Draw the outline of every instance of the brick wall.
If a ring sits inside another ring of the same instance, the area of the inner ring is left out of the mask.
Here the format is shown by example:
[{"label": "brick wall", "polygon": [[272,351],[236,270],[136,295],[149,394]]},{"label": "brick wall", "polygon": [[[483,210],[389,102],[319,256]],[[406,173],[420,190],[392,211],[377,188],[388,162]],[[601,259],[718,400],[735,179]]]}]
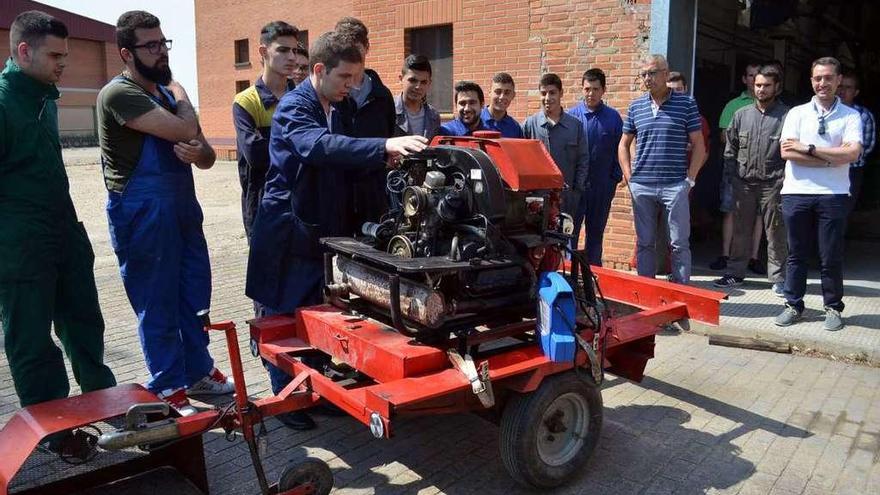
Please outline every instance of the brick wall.
[{"label": "brick wall", "polygon": [[[281,0],[255,0],[243,10],[237,2],[225,0],[196,0],[196,18],[201,121],[207,136],[217,142],[228,142],[235,136],[229,114],[236,80],[256,78],[259,72],[257,32],[264,23],[277,18],[286,19],[309,32],[311,40],[332,27],[340,16],[353,15],[363,20],[370,30],[371,50],[366,64],[376,70],[394,94],[399,91],[397,76],[406,51],[405,29],[450,24],[453,28],[453,80],[473,79],[488,89],[493,74],[500,71],[510,72],[518,85],[518,94],[510,109],[511,114],[521,121],[539,109],[537,82],[543,72],[557,72],[564,82],[564,106],[569,107],[579,102],[581,73],[591,67],[601,67],[608,76],[607,103],[623,112],[640,90],[636,75],[639,60],[648,50],[650,0],[509,0],[505,2],[489,2],[474,0],[350,0],[300,1],[288,14]],[[605,261],[608,266],[628,269],[634,245],[631,206],[626,189],[620,188],[614,201],[605,240]],[[233,40],[250,38],[252,67],[236,70],[233,61]]]},{"label": "brick wall", "polygon": [[[244,80],[255,81],[261,72],[260,58],[258,54],[260,29],[270,21],[283,20],[309,32],[310,42],[322,33],[331,30],[339,18],[352,13],[352,0],[303,0],[292,2],[277,0],[253,0],[246,3],[230,0],[195,0],[195,10],[200,122],[205,133],[212,141],[226,145],[217,147],[225,159],[230,146],[234,156],[234,129],[231,118],[231,108],[235,92],[235,81]],[[250,65],[245,67],[235,67],[234,40],[249,38]]]}]

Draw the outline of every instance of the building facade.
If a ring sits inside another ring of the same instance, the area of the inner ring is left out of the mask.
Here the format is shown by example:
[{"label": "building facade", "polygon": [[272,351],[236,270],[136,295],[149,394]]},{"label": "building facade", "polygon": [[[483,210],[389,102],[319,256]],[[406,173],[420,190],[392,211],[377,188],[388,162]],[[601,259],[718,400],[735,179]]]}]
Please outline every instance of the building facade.
[{"label": "building facade", "polygon": [[63,21],[69,30],[69,54],[64,74],[58,86],[61,96],[58,102],[60,132],[63,145],[78,145],[95,144],[97,140],[96,115],[95,110],[97,94],[107,81],[119,72],[121,64],[115,42],[115,27],[83,16],[28,0],[0,0],[0,60],[4,61],[10,56],[9,29],[14,19],[19,13],[30,10],[41,10]]},{"label": "building facade", "polygon": [[[467,79],[476,81],[488,90],[493,74],[502,71],[511,73],[517,85],[517,96],[509,112],[520,121],[539,109],[537,82],[544,72],[555,72],[563,79],[565,108],[579,103],[581,75],[587,68],[600,67],[608,74],[607,103],[623,112],[641,90],[637,75],[640,58],[653,49],[651,25],[659,7],[668,16],[672,7],[664,0],[621,0],[513,0],[501,3],[472,0],[361,0],[303,0],[288,2],[277,0],[254,0],[244,10],[238,3],[225,0],[196,0],[196,19],[200,117],[204,132],[227,160],[235,157],[234,131],[231,116],[231,105],[234,94],[254,81],[261,71],[258,51],[260,26],[275,19],[285,20],[308,32],[307,36],[312,39],[331,29],[340,16],[355,16],[369,27],[371,46],[366,65],[376,70],[393,93],[399,91],[398,77],[403,59],[410,53],[423,53],[433,60],[434,78],[430,102],[441,110],[451,111],[453,81]],[[631,207],[628,192],[621,186],[614,201],[605,239],[605,260],[608,266],[628,269],[634,243]]]}]

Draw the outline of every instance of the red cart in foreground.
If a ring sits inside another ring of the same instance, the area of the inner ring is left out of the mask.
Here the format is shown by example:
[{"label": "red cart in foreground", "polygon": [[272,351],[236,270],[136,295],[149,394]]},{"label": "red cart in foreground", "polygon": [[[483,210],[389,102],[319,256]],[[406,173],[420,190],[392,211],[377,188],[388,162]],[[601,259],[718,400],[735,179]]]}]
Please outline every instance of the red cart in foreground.
[{"label": "red cart in foreground", "polygon": [[[409,415],[475,412],[500,425],[501,459],[513,479],[538,488],[562,484],[590,456],[599,437],[603,413],[600,389],[605,370],[638,382],[653,354],[655,334],[668,323],[690,319],[717,326],[722,294],[584,265],[583,253],[568,250],[573,219],[560,211],[565,184],[561,173],[540,141],[499,138],[499,134],[482,130],[471,137],[437,137],[427,150],[404,158],[388,176],[387,188],[397,205],[379,220],[363,224],[364,238],[325,238],[325,298],[330,304],[300,309],[295,316],[277,316],[250,321],[251,350],[294,377],[279,395],[255,400],[248,397],[234,323],[205,324],[207,330],[225,331],[236,388],[235,403],[182,418],[168,417],[168,406],[138,385],[126,385],[29,407],[17,413],[0,433],[0,495],[5,495],[14,476],[44,436],[125,415],[124,427],[102,435],[97,445],[109,451],[141,446],[149,454],[32,489],[33,493],[68,493],[165,466],[177,468],[203,493],[208,489],[200,435],[220,427],[229,434],[240,430],[247,441],[261,493],[328,493],[333,483],[328,465],[316,460],[288,468],[274,484],[267,480],[261,463],[262,418],[330,402],[369,428],[375,438],[391,438],[396,420]],[[561,278],[556,272],[565,251],[575,260],[564,285],[582,305],[577,313],[540,304],[536,295],[543,280]],[[565,322],[566,356],[551,361],[540,344],[555,310]],[[318,370],[303,363],[327,362]]]},{"label": "red cart in foreground", "polygon": [[[127,427],[102,438],[103,448],[116,449],[138,445],[154,445],[149,454],[137,459],[55,482],[23,493],[68,493],[124,478],[161,466],[173,466],[204,493],[208,491],[200,435],[212,429],[241,430],[249,445],[263,493],[320,493],[329,491],[333,479],[327,466],[316,460],[288,468],[276,483],[268,483],[262,469],[255,427],[265,417],[310,407],[323,401],[330,402],[370,428],[376,438],[391,438],[396,420],[409,415],[441,414],[472,411],[500,424],[501,457],[510,474],[520,482],[538,486],[557,485],[587,459],[598,441],[602,420],[602,400],[588,352],[577,352],[577,363],[551,363],[534,341],[534,321],[485,329],[469,337],[463,353],[462,342],[452,340],[442,346],[414,345],[413,340],[377,321],[344,311],[329,304],[300,310],[296,316],[276,316],[250,321],[252,350],[295,377],[288,387],[276,396],[251,401],[247,396],[234,323],[211,324],[210,329],[225,330],[237,389],[236,403],[183,418],[171,418],[145,423],[136,421],[142,412],[168,412],[161,401],[138,385],[124,385],[19,410],[0,432],[0,493],[5,495],[14,476],[44,436],[128,413]],[[594,266],[593,271],[613,314],[602,322],[602,329],[582,328],[579,336],[603,357],[602,369],[639,382],[653,351],[655,334],[669,323],[690,319],[717,325],[722,294],[638,277]],[[331,355],[345,378],[334,380],[296,359],[316,351]],[[624,315],[626,306],[636,311]]]}]

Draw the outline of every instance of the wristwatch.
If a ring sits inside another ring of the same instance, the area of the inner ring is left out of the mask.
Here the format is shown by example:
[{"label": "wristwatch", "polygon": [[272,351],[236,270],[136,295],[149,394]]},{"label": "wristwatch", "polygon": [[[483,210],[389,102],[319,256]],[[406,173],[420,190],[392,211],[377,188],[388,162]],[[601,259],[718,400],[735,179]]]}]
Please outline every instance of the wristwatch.
[{"label": "wristwatch", "polygon": [[807,154],[811,156],[814,156],[815,151],[816,147],[814,144],[809,144],[808,147]]},{"label": "wristwatch", "polygon": [[688,176],[686,179],[687,183],[691,186],[689,187],[694,187],[695,185],[695,180]]}]

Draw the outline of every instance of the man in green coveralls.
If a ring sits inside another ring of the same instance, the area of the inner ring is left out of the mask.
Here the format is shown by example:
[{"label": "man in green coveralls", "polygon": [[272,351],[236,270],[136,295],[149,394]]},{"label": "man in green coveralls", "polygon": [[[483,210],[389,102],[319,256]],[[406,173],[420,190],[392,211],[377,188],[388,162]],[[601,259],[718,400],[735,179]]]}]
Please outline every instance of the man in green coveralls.
[{"label": "man in green coveralls", "polygon": [[93,271],[94,255],[84,227],[78,220],[69,192],[69,184],[62,160],[56,102],[60,94],[55,85],[60,79],[68,52],[67,30],[62,22],[42,12],[28,11],[17,16],[10,29],[11,56],[0,76],[0,322],[5,336],[5,350],[16,392],[22,407],[68,396],[69,385],[61,351],[53,342],[50,334],[52,325],[70,360],[73,374],[83,393],[116,385],[113,373],[103,362],[103,342],[104,324],[99,305]]}]

